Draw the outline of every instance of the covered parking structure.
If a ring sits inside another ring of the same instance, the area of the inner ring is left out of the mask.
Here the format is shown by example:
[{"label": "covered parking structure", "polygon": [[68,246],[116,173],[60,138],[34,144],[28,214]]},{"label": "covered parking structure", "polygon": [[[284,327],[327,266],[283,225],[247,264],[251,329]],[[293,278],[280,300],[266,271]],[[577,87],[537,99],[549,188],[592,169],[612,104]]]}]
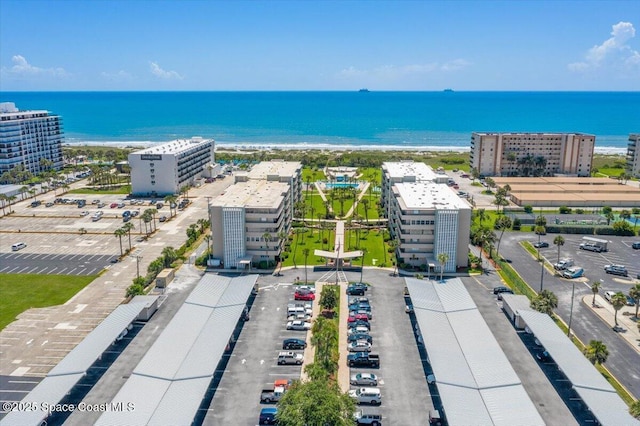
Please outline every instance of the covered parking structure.
[{"label": "covered parking structure", "polygon": [[233,278],[210,274],[206,274],[202,279],[140,362],[113,400],[112,405],[133,404],[135,411],[106,411],[97,421],[97,425],[188,425],[192,423],[203,400],[217,368],[257,280],[258,275],[250,275]]},{"label": "covered parking structure", "polygon": [[20,402],[28,404],[31,410],[11,411],[0,421],[0,425],[43,425],[51,413],[46,407],[52,407],[62,402],[75,386],[85,375],[89,369],[111,345],[118,337],[148,306],[150,296],[134,298],[130,303],[119,306],[108,316],[50,371],[46,377]]},{"label": "covered parking structure", "polygon": [[405,281],[409,291],[418,325],[421,331],[443,405],[446,419],[449,425],[477,425],[532,426],[545,424],[519,379],[460,279],[456,278],[443,281],[427,281],[406,277]]},{"label": "covered parking structure", "polygon": [[531,331],[551,356],[561,371],[571,383],[573,388],[600,424],[606,426],[628,425],[626,426],[640,425],[640,421],[633,418],[628,411],[628,407],[612,387],[580,351],[556,325],[549,315],[533,311],[519,310],[519,314]]}]

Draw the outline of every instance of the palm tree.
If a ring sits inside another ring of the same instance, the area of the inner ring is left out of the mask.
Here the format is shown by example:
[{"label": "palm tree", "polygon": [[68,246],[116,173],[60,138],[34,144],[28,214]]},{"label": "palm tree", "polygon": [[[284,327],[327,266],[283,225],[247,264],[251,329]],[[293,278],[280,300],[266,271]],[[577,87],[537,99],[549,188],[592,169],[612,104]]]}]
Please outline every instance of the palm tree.
[{"label": "palm tree", "polygon": [[635,300],[635,316],[637,320],[638,318],[638,312],[640,305],[640,284],[635,284],[630,290],[629,292],[629,296]]},{"label": "palm tree", "polygon": [[267,232],[263,234],[262,237],[265,242],[266,251],[265,252],[267,259],[267,265],[269,265],[269,247],[268,245],[269,243],[272,239],[272,237],[270,233]]},{"label": "palm tree", "polygon": [[626,296],[621,292],[616,292],[611,298],[611,304],[612,304],[615,311],[614,314],[615,327],[618,327],[617,314],[620,309],[626,304]]},{"label": "palm tree", "polygon": [[8,198],[5,194],[0,194],[0,199],[3,216],[5,215],[5,209]]},{"label": "palm tree", "polygon": [[128,236],[129,245],[129,249],[130,251],[132,247],[131,238],[131,231],[136,228],[135,227],[132,222],[127,222],[123,227],[123,229],[127,232]]},{"label": "palm tree", "polygon": [[587,359],[593,364],[600,364],[605,363],[608,357],[609,352],[606,346],[600,341],[595,340],[591,340],[588,346],[584,349],[584,353]]},{"label": "palm tree", "polygon": [[167,195],[164,199],[165,202],[169,205],[170,211],[170,216],[173,217],[175,213],[175,210],[177,198],[175,195]]},{"label": "palm tree", "polygon": [[121,256],[123,256],[122,237],[122,236],[126,235],[127,232],[122,228],[119,228],[114,231],[114,236],[119,239],[120,246]]},{"label": "palm tree", "polygon": [[558,258],[557,262],[559,263],[560,259],[560,249],[565,243],[565,239],[561,236],[559,235],[554,238],[553,243],[557,246],[558,250]]},{"label": "palm tree", "polygon": [[398,265],[398,257],[396,252],[399,246],[400,246],[400,242],[398,238],[393,238],[388,243],[393,254],[395,258],[395,268],[394,275],[397,275]]},{"label": "palm tree", "polygon": [[178,259],[178,255],[176,251],[173,247],[169,246],[167,246],[162,250],[161,254],[163,258],[163,263],[165,268],[166,268],[170,267],[173,262]]},{"label": "palm tree", "polygon": [[553,315],[553,309],[557,308],[558,304],[558,300],[556,295],[552,292],[548,290],[543,290],[538,295],[534,297],[530,304],[531,308],[539,312],[548,314],[549,316]]},{"label": "palm tree", "polygon": [[302,251],[304,258],[305,277],[305,283],[306,285],[308,281],[307,278],[307,259],[310,253],[310,249],[308,248],[304,248]]},{"label": "palm tree", "polygon": [[596,281],[594,281],[591,286],[591,290],[593,294],[592,306],[594,306],[596,305],[595,298],[598,293],[600,288],[602,284],[602,281],[600,280]]},{"label": "palm tree", "polygon": [[498,258],[500,257],[499,252],[501,240],[506,229],[510,229],[512,225],[512,221],[510,217],[506,216],[501,216],[496,220],[495,224],[495,228],[501,231],[498,240],[497,253],[498,251]]},{"label": "palm tree", "polygon": [[440,264],[440,281],[444,280],[443,279],[444,265],[449,261],[449,257],[448,253],[439,253],[437,256],[438,261]]},{"label": "palm tree", "polygon": [[370,201],[366,198],[364,198],[363,197],[362,202],[364,209],[365,217],[367,224],[369,220],[368,217],[368,210]]},{"label": "palm tree", "polygon": [[486,209],[479,209],[476,211],[476,215],[481,226],[485,219],[487,219],[487,214],[485,210]]}]

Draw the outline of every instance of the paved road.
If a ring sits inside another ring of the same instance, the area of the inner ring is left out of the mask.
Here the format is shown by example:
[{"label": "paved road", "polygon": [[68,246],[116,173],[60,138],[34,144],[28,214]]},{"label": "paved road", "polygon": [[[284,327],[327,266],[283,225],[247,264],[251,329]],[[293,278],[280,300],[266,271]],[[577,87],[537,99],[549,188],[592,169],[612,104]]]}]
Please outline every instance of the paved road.
[{"label": "paved road", "polygon": [[112,260],[118,257],[114,255],[93,255],[71,254],[67,255],[51,254],[25,253],[0,253],[0,273],[15,274],[35,274],[58,275],[96,275],[102,270],[110,265]]},{"label": "paved road", "polygon": [[[587,344],[593,339],[602,341],[609,350],[609,357],[605,365],[618,380],[633,394],[636,399],[640,398],[640,354],[633,348],[585,305],[579,302],[584,296],[592,294],[590,288],[587,284],[576,284],[575,289],[575,296],[572,320],[572,331],[582,342]],[[505,233],[502,241],[501,250],[503,256],[511,260],[511,264],[518,272],[534,289],[539,290],[540,284],[540,264],[523,248],[518,244],[523,238],[523,233]],[[572,287],[567,280],[559,279],[545,269],[543,279],[543,288],[550,290],[558,296],[558,307],[556,311],[563,320],[568,323],[570,312]]]}]

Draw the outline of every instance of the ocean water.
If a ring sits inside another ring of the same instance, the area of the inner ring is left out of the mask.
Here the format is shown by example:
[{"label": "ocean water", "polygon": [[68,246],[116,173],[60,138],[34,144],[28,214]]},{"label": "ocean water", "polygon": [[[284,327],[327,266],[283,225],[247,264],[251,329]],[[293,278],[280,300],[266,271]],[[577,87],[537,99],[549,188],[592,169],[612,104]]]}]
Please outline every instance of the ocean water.
[{"label": "ocean water", "polygon": [[14,102],[19,109],[45,109],[63,117],[66,143],[108,142],[131,143],[165,142],[172,139],[199,136],[215,139],[217,144],[243,146],[319,146],[338,147],[349,146],[365,148],[468,149],[472,131],[519,132],[579,132],[596,134],[596,149],[623,152],[626,148],[629,134],[640,132],[640,92],[353,92],[0,92],[0,102]]}]

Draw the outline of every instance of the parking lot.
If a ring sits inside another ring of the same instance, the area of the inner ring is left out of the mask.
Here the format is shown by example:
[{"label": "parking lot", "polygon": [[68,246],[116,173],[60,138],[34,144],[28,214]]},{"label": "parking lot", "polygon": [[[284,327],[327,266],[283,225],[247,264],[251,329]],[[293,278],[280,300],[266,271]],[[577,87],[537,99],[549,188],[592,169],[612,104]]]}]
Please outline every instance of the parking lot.
[{"label": "parking lot", "polygon": [[[250,311],[251,319],[243,324],[242,330],[216,389],[203,424],[257,425],[260,409],[269,405],[260,403],[260,393],[262,389],[272,388],[275,380],[300,378],[301,366],[277,366],[277,357],[282,348],[282,341],[287,338],[305,338],[307,332],[286,330],[286,316],[287,304],[293,302],[294,287],[291,283],[301,272],[294,270],[285,270],[282,277],[261,276],[259,280],[260,290]],[[372,308],[371,333],[373,340],[373,352],[380,355],[381,365],[379,369],[350,369],[350,373],[371,372],[380,377],[379,387],[382,393],[382,406],[376,407],[360,406],[366,412],[380,412],[383,417],[383,424],[419,425],[427,423],[428,412],[432,405],[421,358],[412,329],[410,318],[405,312],[402,278],[390,278],[388,270],[367,270],[364,275],[365,281],[373,285],[366,295],[370,300]],[[359,281],[359,273],[346,273],[350,280]],[[318,279],[322,273],[309,273],[309,280]],[[339,368],[349,368],[342,364]]]}]

